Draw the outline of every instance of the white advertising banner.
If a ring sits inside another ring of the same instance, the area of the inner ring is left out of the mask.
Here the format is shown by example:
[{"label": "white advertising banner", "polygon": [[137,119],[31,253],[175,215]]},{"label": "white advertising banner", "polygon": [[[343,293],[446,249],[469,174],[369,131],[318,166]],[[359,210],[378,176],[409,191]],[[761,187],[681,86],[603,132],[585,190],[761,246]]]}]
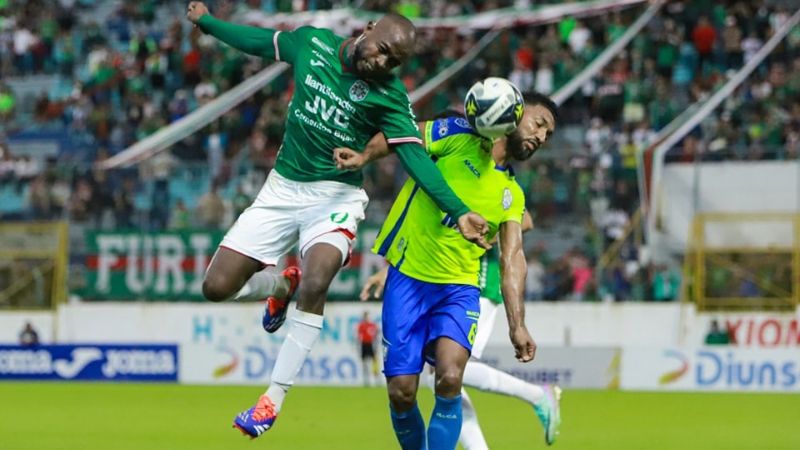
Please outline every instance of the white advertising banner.
[{"label": "white advertising banner", "polygon": [[54,343],[53,312],[48,310],[46,311],[4,311],[0,312],[0,344],[15,344],[19,342],[19,335],[26,323],[30,323],[39,336],[40,343]]},{"label": "white advertising banner", "polygon": [[489,345],[484,351],[482,361],[488,364],[526,381],[536,384],[557,384],[565,388],[596,389],[616,389],[619,385],[619,373],[621,354],[620,348],[604,347],[538,347],[534,362],[522,364],[516,360],[510,341],[507,345]]},{"label": "white advertising banner", "polygon": [[[261,328],[262,303],[203,304],[148,304],[138,303],[133,305],[115,304],[96,304],[70,305],[59,313],[61,342],[172,342],[180,345],[181,354],[180,358],[181,382],[210,384],[217,383],[230,383],[267,385],[273,364],[287,331],[289,322],[295,310],[290,308],[288,321],[276,334],[268,334]],[[363,383],[359,348],[356,337],[357,325],[367,311],[372,321],[380,324],[380,303],[333,303],[326,306],[324,326],[319,338],[298,379],[298,384],[338,384],[353,385]]]},{"label": "white advertising banner", "polygon": [[621,368],[621,388],[628,390],[726,391],[796,392],[800,392],[800,350],[792,349],[745,349],[729,346],[707,347],[692,348],[648,348],[624,347]]},{"label": "white advertising banner", "polygon": [[[210,311],[201,309],[191,315],[189,335],[181,337],[181,382],[209,384],[247,384],[268,385],[272,369],[288,328],[289,320],[276,334],[268,334],[261,328],[260,313],[254,318],[252,313],[235,309],[227,308]],[[324,326],[319,338],[296,380],[296,384],[355,385],[364,384],[360,355],[360,348],[356,336],[357,326],[366,310],[371,320],[380,323],[380,304],[330,304],[326,309]],[[375,345],[380,360],[379,340]]]},{"label": "white advertising banner", "polygon": [[711,322],[716,320],[720,329],[727,332],[732,345],[744,348],[759,348],[770,349],[789,348],[800,349],[800,313],[705,313],[696,315],[692,326],[688,327],[686,339],[687,346],[696,345],[701,345],[711,327]]}]

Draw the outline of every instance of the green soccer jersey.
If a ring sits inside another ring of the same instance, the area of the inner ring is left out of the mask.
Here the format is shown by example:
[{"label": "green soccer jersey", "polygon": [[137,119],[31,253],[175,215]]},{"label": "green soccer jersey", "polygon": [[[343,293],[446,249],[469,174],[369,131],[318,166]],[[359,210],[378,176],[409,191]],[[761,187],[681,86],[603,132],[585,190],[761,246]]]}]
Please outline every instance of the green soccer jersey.
[{"label": "green soccer jersey", "polygon": [[[411,179],[403,187],[378,235],[373,251],[385,257],[390,264],[407,276],[430,283],[479,285],[478,276],[483,249],[463,239],[455,228],[456,221],[438,209],[428,196]],[[460,116],[427,122],[425,132],[425,148],[436,161],[436,165],[450,186],[472,211],[480,213],[489,223],[488,240],[492,239],[501,224],[507,221],[521,222],[524,210],[524,196],[510,168],[496,166],[491,154],[491,142],[475,134],[465,119]]]},{"label": "green soccer jersey", "polygon": [[499,259],[499,247],[495,245],[483,255],[480,260],[479,285],[481,292],[480,296],[486,298],[496,304],[503,304],[503,299],[501,287],[501,273]]},{"label": "green soccer jersey", "polygon": [[340,147],[363,149],[371,137],[381,130],[390,144],[422,143],[405,87],[395,75],[379,81],[361,79],[349,69],[344,57],[346,48],[351,42],[329,30],[305,26],[292,31],[281,31],[236,26],[207,15],[200,18],[199,25],[203,30],[248,53],[293,64],[294,70],[294,92],[288,111],[285,136],[274,169],[288,179],[304,182],[323,180],[338,181],[357,186],[362,184],[362,171],[341,171],[336,169],[333,159],[333,149]]}]

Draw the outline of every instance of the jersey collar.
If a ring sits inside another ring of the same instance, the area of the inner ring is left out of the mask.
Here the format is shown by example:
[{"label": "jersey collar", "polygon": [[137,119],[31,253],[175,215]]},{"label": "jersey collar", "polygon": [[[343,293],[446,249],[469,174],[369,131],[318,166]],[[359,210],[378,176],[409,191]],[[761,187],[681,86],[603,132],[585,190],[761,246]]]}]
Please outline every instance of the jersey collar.
[{"label": "jersey collar", "polygon": [[508,163],[504,166],[497,164],[495,164],[495,170],[506,172],[507,171],[510,176],[514,176],[514,171],[512,166]]},{"label": "jersey collar", "polygon": [[338,54],[341,65],[344,72],[354,72],[354,68],[351,61],[346,57],[346,51],[349,46],[352,45],[356,38],[349,38],[340,45]]}]

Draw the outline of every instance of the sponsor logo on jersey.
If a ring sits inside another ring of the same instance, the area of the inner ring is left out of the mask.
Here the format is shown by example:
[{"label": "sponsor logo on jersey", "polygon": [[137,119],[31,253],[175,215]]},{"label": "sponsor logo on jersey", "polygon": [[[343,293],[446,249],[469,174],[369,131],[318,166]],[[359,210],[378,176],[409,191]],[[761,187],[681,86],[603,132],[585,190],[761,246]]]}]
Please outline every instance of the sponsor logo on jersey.
[{"label": "sponsor logo on jersey", "polygon": [[356,80],[351,87],[349,91],[349,95],[352,101],[359,102],[366,98],[369,92],[369,86],[364,81],[360,80]]},{"label": "sponsor logo on jersey", "polygon": [[334,53],[334,49],[321,41],[315,36],[316,37],[312,37],[311,42],[329,54],[333,55]]},{"label": "sponsor logo on jersey", "polygon": [[307,62],[310,64],[314,67],[330,66],[331,65],[325,57],[321,53],[317,51],[312,49],[311,52],[312,53],[319,59],[311,59]]},{"label": "sponsor logo on jersey", "polygon": [[454,123],[458,126],[464,128],[471,129],[471,127],[466,119],[461,117],[458,117],[454,119]]},{"label": "sponsor logo on jersey", "polygon": [[513,197],[511,192],[509,188],[505,188],[503,193],[502,204],[504,210],[508,210],[511,206],[512,205]]},{"label": "sponsor logo on jersey", "polygon": [[349,217],[349,213],[345,212],[343,213],[339,212],[335,212],[330,215],[330,220],[335,223],[337,224],[341,224],[345,222],[348,218]]},{"label": "sponsor logo on jersey", "polygon": [[448,124],[446,120],[443,120],[439,121],[439,129],[438,133],[440,137],[447,135],[447,134],[449,130]]},{"label": "sponsor logo on jersey", "polygon": [[[476,177],[480,178],[481,174],[480,173],[473,165],[469,160],[465,159],[464,163],[469,169]],[[505,202],[505,195],[504,197],[504,204]]]}]

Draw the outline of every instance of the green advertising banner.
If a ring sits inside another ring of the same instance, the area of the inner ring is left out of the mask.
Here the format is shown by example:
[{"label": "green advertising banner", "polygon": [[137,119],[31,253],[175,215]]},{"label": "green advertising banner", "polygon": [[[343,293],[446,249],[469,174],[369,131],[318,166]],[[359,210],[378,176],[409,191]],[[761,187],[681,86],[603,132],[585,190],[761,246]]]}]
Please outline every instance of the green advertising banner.
[{"label": "green advertising banner", "polygon": [[[88,300],[168,300],[179,301],[192,300],[201,301],[203,277],[208,264],[225,233],[218,231],[204,231],[198,230],[155,233],[129,232],[88,232],[86,236],[87,250],[84,260],[86,276],[82,287],[72,292]],[[348,265],[339,272],[329,291],[329,300],[356,300],[363,281],[382,266],[382,258],[369,252],[378,230],[374,228],[360,230]],[[287,256],[279,268],[299,263],[295,250]]]}]

